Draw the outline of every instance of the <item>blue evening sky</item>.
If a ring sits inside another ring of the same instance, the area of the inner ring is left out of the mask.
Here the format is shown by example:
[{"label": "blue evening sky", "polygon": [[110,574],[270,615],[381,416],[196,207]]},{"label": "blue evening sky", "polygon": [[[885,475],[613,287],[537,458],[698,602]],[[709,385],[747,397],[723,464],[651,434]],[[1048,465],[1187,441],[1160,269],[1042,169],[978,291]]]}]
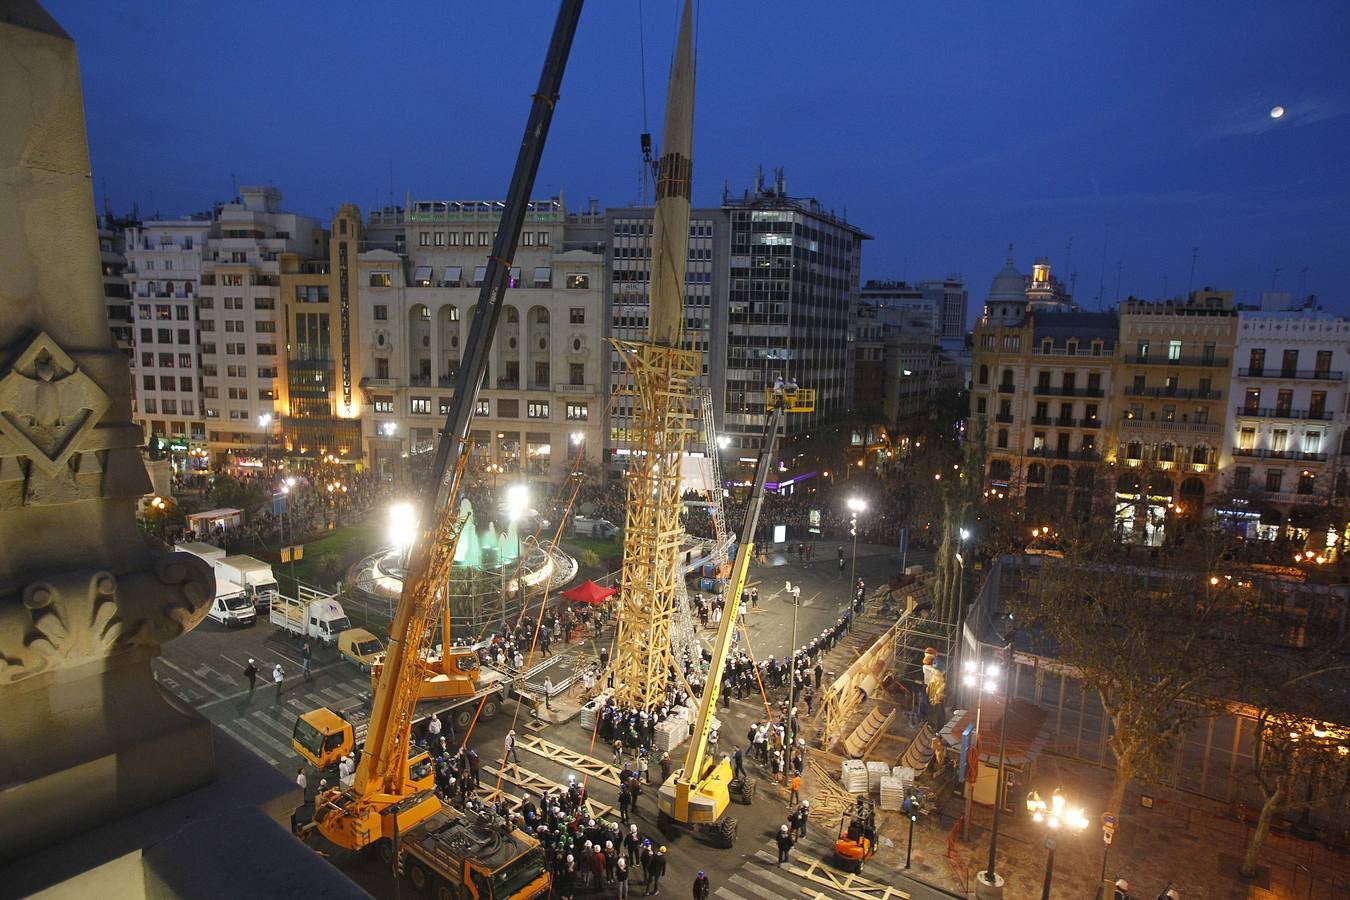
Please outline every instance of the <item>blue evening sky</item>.
[{"label": "blue evening sky", "polygon": [[[1317,294],[1338,313],[1350,310],[1350,5],[1340,2],[886,2],[881,0],[728,2],[701,3],[694,173],[696,203],[716,204],[726,180],[736,194],[753,184],[756,167],[785,167],[789,194],[815,197],[876,237],[864,249],[863,277],[919,279],[963,272],[976,309],[1011,242],[1021,269],[1045,254],[1088,307],[1129,294],[1154,297],[1185,291],[1196,246],[1194,286],[1215,285],[1250,301],[1272,288]],[[344,201],[379,206],[394,198],[488,199],[503,195],[557,4],[548,0],[132,3],[48,0],[46,6],[79,42],[97,194],[105,187],[115,209],[179,216],[228,198],[232,179],[281,187],[286,207],[326,218]],[[591,0],[584,12],[534,196],[562,193],[573,210],[592,197],[615,207],[641,200],[638,136],[644,127],[641,51],[645,46],[648,123],[658,138],[677,2],[644,0],[645,41],[640,38],[638,0]]]}]

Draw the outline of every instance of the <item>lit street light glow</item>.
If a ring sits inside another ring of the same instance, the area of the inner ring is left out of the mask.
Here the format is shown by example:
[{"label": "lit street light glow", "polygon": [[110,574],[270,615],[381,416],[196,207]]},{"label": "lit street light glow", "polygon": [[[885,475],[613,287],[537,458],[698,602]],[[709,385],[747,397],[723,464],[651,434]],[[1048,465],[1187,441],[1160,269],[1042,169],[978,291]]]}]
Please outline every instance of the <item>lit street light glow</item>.
[{"label": "lit street light glow", "polygon": [[411,503],[397,503],[389,508],[387,516],[387,537],[391,544],[400,551],[405,550],[410,546],[416,535],[416,513]]}]

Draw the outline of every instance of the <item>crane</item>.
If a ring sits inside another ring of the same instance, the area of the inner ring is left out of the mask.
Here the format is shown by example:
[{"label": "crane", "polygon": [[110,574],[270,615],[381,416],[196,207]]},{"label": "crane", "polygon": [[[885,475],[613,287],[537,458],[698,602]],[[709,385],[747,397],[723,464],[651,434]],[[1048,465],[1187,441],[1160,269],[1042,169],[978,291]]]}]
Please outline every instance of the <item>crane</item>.
[{"label": "crane", "polygon": [[[814,412],[816,390],[807,388],[775,388],[765,392],[769,416],[728,582],[727,609],[713,642],[711,659],[684,763],[659,789],[659,822],[664,826],[673,821],[712,832],[718,843],[730,848],[735,842],[737,821],[724,814],[731,798],[733,772],[729,759],[724,756],[719,760],[708,760],[707,742],[737,619],[738,601],[745,586],[766,485],[783,420],[787,413]],[[752,785],[741,786],[742,797],[747,803],[753,794]]]},{"label": "crane", "polygon": [[[411,728],[421,686],[421,647],[436,626],[463,521],[456,506],[470,448],[470,425],[487,367],[489,351],[503,307],[510,261],[514,255],[582,6],[582,0],[562,0],[512,176],[500,224],[485,273],[455,385],[454,399],[439,437],[416,536],[411,547],[400,599],[389,630],[390,639],[381,673],[374,688],[371,712],[362,753],[351,788],[334,788],[316,798],[314,819],[319,833],[336,845],[356,851],[380,843],[389,848],[393,839],[444,811],[431,785],[429,758],[411,746]],[[336,716],[327,709],[315,712]]]}]

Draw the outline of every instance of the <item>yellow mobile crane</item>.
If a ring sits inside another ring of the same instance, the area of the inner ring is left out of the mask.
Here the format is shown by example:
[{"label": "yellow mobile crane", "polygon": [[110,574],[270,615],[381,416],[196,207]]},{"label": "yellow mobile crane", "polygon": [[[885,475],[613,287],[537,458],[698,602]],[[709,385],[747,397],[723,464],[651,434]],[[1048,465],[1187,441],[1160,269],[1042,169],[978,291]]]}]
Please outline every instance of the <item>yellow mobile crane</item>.
[{"label": "yellow mobile crane", "polygon": [[[500,900],[534,897],[551,891],[550,877],[537,840],[499,823],[466,823],[463,816],[443,805],[432,788],[428,755],[411,745],[411,728],[422,684],[422,648],[437,623],[463,522],[457,504],[470,446],[470,425],[486,370],[489,350],[504,303],[507,280],[583,1],[563,0],[553,31],[466,344],[466,357],[456,379],[453,403],[439,439],[416,537],[412,544],[401,596],[390,629],[390,639],[383,667],[374,688],[369,724],[351,788],[333,787],[316,798],[313,825],[328,842],[353,851],[375,846],[397,867],[401,864],[400,841],[418,848],[412,855],[415,872],[438,896]],[[337,715],[325,708],[300,717],[295,738],[319,745],[305,748],[319,756],[334,732],[313,727]]]},{"label": "yellow mobile crane", "polygon": [[767,478],[770,471],[783,418],[787,413],[815,411],[815,390],[803,388],[773,389],[766,391],[766,406],[770,412],[728,583],[727,608],[712,646],[712,656],[684,764],[660,787],[658,820],[663,829],[675,822],[692,826],[711,835],[714,841],[728,848],[734,844],[738,821],[725,814],[734,791],[742,802],[749,803],[754,793],[753,783],[734,784],[732,765],[726,755],[717,760],[708,759],[707,742],[737,619],[736,613],[746,581]]}]

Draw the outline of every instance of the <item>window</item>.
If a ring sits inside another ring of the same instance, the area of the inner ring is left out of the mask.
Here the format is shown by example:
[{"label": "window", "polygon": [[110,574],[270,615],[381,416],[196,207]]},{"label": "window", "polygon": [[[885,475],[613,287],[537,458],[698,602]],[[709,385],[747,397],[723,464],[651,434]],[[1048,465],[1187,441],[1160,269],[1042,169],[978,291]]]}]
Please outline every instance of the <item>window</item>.
[{"label": "window", "polygon": [[448,233],[448,242],[449,246],[460,246],[460,233],[452,231]]},{"label": "window", "polygon": [[412,397],[410,400],[410,412],[414,414],[431,414],[431,402],[429,397]]},{"label": "window", "polygon": [[1045,438],[1046,436],[1044,432],[1033,432],[1033,444],[1032,449],[1038,451],[1042,451],[1046,448]]},{"label": "window", "polygon": [[391,287],[391,274],[382,272],[370,273],[369,280],[369,286],[374,287]]},{"label": "window", "polygon": [[372,400],[375,413],[393,413],[393,398],[388,396],[375,396]]},{"label": "window", "polygon": [[151,414],[158,414],[158,405],[156,399],[152,398],[146,398],[144,401],[144,412]]},{"label": "window", "polygon": [[216,323],[214,320],[204,320],[199,323],[199,330],[203,332],[214,332]]},{"label": "window", "polygon": [[229,418],[234,421],[245,421],[249,419],[249,410],[230,409],[229,414]]},{"label": "window", "polygon": [[244,320],[226,320],[224,323],[224,331],[227,333],[240,333],[244,332]]},{"label": "window", "polygon": [[215,355],[217,351],[215,342],[203,342],[200,347],[202,355]]},{"label": "window", "polygon": [[1246,426],[1239,429],[1238,444],[1239,451],[1248,451],[1253,449],[1255,445],[1255,439],[1256,429],[1250,426]]},{"label": "window", "polygon": [[1234,488],[1237,490],[1246,490],[1250,488],[1251,475],[1251,471],[1250,467],[1236,467],[1234,471]]},{"label": "window", "polygon": [[999,429],[997,435],[997,447],[1005,449],[1008,447],[1008,433],[1007,429]]},{"label": "window", "polygon": [[549,419],[549,403],[546,401],[531,401],[527,407],[527,417],[533,419]]},{"label": "window", "polygon": [[276,345],[271,343],[260,343],[256,345],[256,353],[261,356],[271,356],[276,355]]},{"label": "window", "polygon": [[177,343],[181,345],[190,345],[191,343],[190,329],[177,329],[176,331]]},{"label": "window", "polygon": [[[329,299],[328,287],[324,285],[296,285],[296,303],[326,303]],[[257,298],[255,302],[255,309],[273,309],[271,299],[266,299],[267,306],[259,305],[264,302],[264,298]]]},{"label": "window", "polygon": [[378,304],[373,307],[373,316],[375,321],[388,321],[388,309],[387,305],[382,304]]},{"label": "window", "polygon": [[549,232],[544,231],[537,233],[537,244],[540,246],[548,246],[550,243],[550,236]]},{"label": "window", "polygon": [[203,309],[208,310],[214,309],[214,298],[210,297],[199,297],[197,303],[198,309],[201,310]]},{"label": "window", "polygon": [[433,244],[438,247],[445,246],[445,233],[440,231],[434,232],[433,240]]},{"label": "window", "polygon": [[264,401],[271,401],[276,399],[275,392],[273,389],[269,388],[258,389],[258,399]]},{"label": "window", "polygon": [[148,304],[140,304],[138,307],[138,315],[141,320],[149,320],[151,317],[151,306]]},{"label": "window", "polygon": [[440,397],[437,402],[438,404],[438,414],[441,416],[445,416],[448,414],[450,406],[450,399],[445,397]]},{"label": "window", "polygon": [[585,385],[585,365],[582,363],[569,363],[569,384],[574,385]]},{"label": "window", "polygon": [[173,343],[173,329],[165,328],[156,329],[156,339],[158,343],[168,344]]},{"label": "window", "polygon": [[1292,409],[1293,391],[1288,389],[1282,389],[1277,391],[1275,411],[1277,416],[1286,417],[1290,415]]},{"label": "window", "polygon": [[155,376],[151,375],[142,375],[143,383],[143,389],[152,391],[155,390]]},{"label": "window", "polygon": [[525,231],[527,232],[522,232],[521,239],[522,246],[534,246],[535,242],[535,233]]},{"label": "window", "polygon": [[490,246],[490,233],[486,231],[479,231],[477,234],[477,244],[481,247],[485,247]]},{"label": "window", "polygon": [[1316,454],[1320,452],[1321,435],[1321,431],[1308,431],[1304,433],[1303,452],[1309,454]]},{"label": "window", "polygon": [[987,402],[985,397],[981,396],[976,398],[976,404],[977,408],[976,411],[978,415],[985,415],[987,412]]},{"label": "window", "polygon": [[140,328],[140,340],[144,343],[150,343],[154,341],[154,329],[148,328]]},{"label": "window", "polygon": [[376,379],[381,380],[389,380],[389,362],[388,358],[376,358]]},{"label": "window", "polygon": [[1138,362],[1147,362],[1149,351],[1149,341],[1139,341],[1137,347]]},{"label": "window", "polygon": [[551,267],[535,267],[533,277],[533,286],[536,288],[551,288],[552,284],[552,271]]},{"label": "window", "polygon": [[426,247],[431,245],[431,236],[430,232],[423,231],[419,232],[418,241],[418,245],[422,247]]},{"label": "window", "polygon": [[1271,437],[1271,449],[1273,453],[1283,454],[1288,448],[1288,429],[1273,429]]},{"label": "window", "polygon": [[1101,374],[1097,372],[1089,372],[1087,378],[1087,386],[1090,391],[1099,391],[1101,388]]},{"label": "window", "polygon": [[190,312],[188,306],[175,306],[175,320],[180,321],[190,321]]},{"label": "window", "polygon": [[548,362],[536,362],[535,367],[535,376],[533,385],[547,387],[551,378],[550,367]]},{"label": "window", "polygon": [[219,394],[218,387],[214,386],[203,386],[203,396],[207,399],[218,399]]},{"label": "window", "polygon": [[498,415],[499,418],[519,418],[519,401],[516,399],[500,399],[497,401]]},{"label": "window", "polygon": [[479,400],[477,404],[475,415],[482,416],[490,416],[490,401],[486,400]]},{"label": "window", "polygon": [[1281,489],[1282,483],[1283,471],[1279,469],[1268,469],[1266,477],[1266,491],[1272,493],[1278,493]]},{"label": "window", "polygon": [[248,398],[247,390],[245,388],[237,387],[229,387],[227,390],[229,400],[247,400]]},{"label": "window", "polygon": [[1305,470],[1300,474],[1298,483],[1297,492],[1302,495],[1308,495],[1313,494],[1315,477],[1311,472]]},{"label": "window", "polygon": [[275,333],[276,329],[276,325],[275,322],[269,321],[255,321],[255,333]]},{"label": "window", "polygon": [[185,353],[180,353],[178,356],[178,365],[182,368],[193,368],[193,358],[191,354]]},{"label": "window", "polygon": [[1146,376],[1142,374],[1137,374],[1133,376],[1132,391],[1134,394],[1139,395],[1143,394],[1146,388]]},{"label": "window", "polygon": [[463,246],[468,247],[473,245],[473,240],[474,236],[473,232],[462,232],[463,242]]},{"label": "window", "polygon": [[1174,362],[1181,360],[1182,341],[1178,340],[1169,340],[1168,345],[1168,360]]},{"label": "window", "polygon": [[232,286],[241,287],[244,283],[244,276],[240,273],[234,274],[222,274],[220,277],[220,284],[223,286]]},{"label": "window", "polygon": [[225,346],[225,353],[228,355],[234,355],[238,356],[246,354],[246,345],[243,343],[227,343]]},{"label": "window", "polygon": [[988,383],[989,370],[987,365],[980,365],[978,372],[978,384],[983,385],[987,385]]},{"label": "window", "polygon": [[585,308],[570,307],[569,312],[569,324],[576,325],[580,325],[585,324]]},{"label": "window", "polygon": [[566,289],[571,289],[584,290],[589,289],[589,274],[569,273],[565,279],[565,285]]},{"label": "window", "polygon": [[1135,441],[1127,443],[1126,450],[1126,459],[1138,460],[1142,458],[1142,446],[1140,442]]},{"label": "window", "polygon": [[1299,351],[1296,349],[1287,349],[1282,352],[1281,374],[1285,377],[1292,377],[1297,372]]},{"label": "window", "polygon": [[517,324],[519,321],[519,313],[517,308],[513,306],[507,306],[505,309],[505,319],[508,324]]},{"label": "window", "polygon": [[586,421],[588,418],[588,404],[568,403],[565,406],[565,416],[567,421]]},{"label": "window", "polygon": [[1325,418],[1326,404],[1327,393],[1324,391],[1313,391],[1310,395],[1310,399],[1308,413],[1309,418]]},{"label": "window", "polygon": [[158,356],[158,365],[163,368],[165,367],[170,368],[175,367],[175,356],[171,353],[160,353]]},{"label": "window", "polygon": [[1048,389],[1050,386],[1050,382],[1051,372],[1044,370],[1042,370],[1037,372],[1037,389]]},{"label": "window", "polygon": [[277,376],[277,368],[272,366],[261,366],[257,368],[257,377],[261,379],[275,379]]},{"label": "window", "polygon": [[1329,375],[1332,358],[1332,351],[1318,351],[1316,356],[1315,369],[1315,373],[1318,378],[1325,378]]},{"label": "window", "polygon": [[190,377],[179,377],[179,390],[183,392],[191,392],[193,389],[193,379]]},{"label": "window", "polygon": [[418,287],[428,287],[432,286],[432,280],[433,266],[417,266],[414,272],[413,279],[413,286]]}]

